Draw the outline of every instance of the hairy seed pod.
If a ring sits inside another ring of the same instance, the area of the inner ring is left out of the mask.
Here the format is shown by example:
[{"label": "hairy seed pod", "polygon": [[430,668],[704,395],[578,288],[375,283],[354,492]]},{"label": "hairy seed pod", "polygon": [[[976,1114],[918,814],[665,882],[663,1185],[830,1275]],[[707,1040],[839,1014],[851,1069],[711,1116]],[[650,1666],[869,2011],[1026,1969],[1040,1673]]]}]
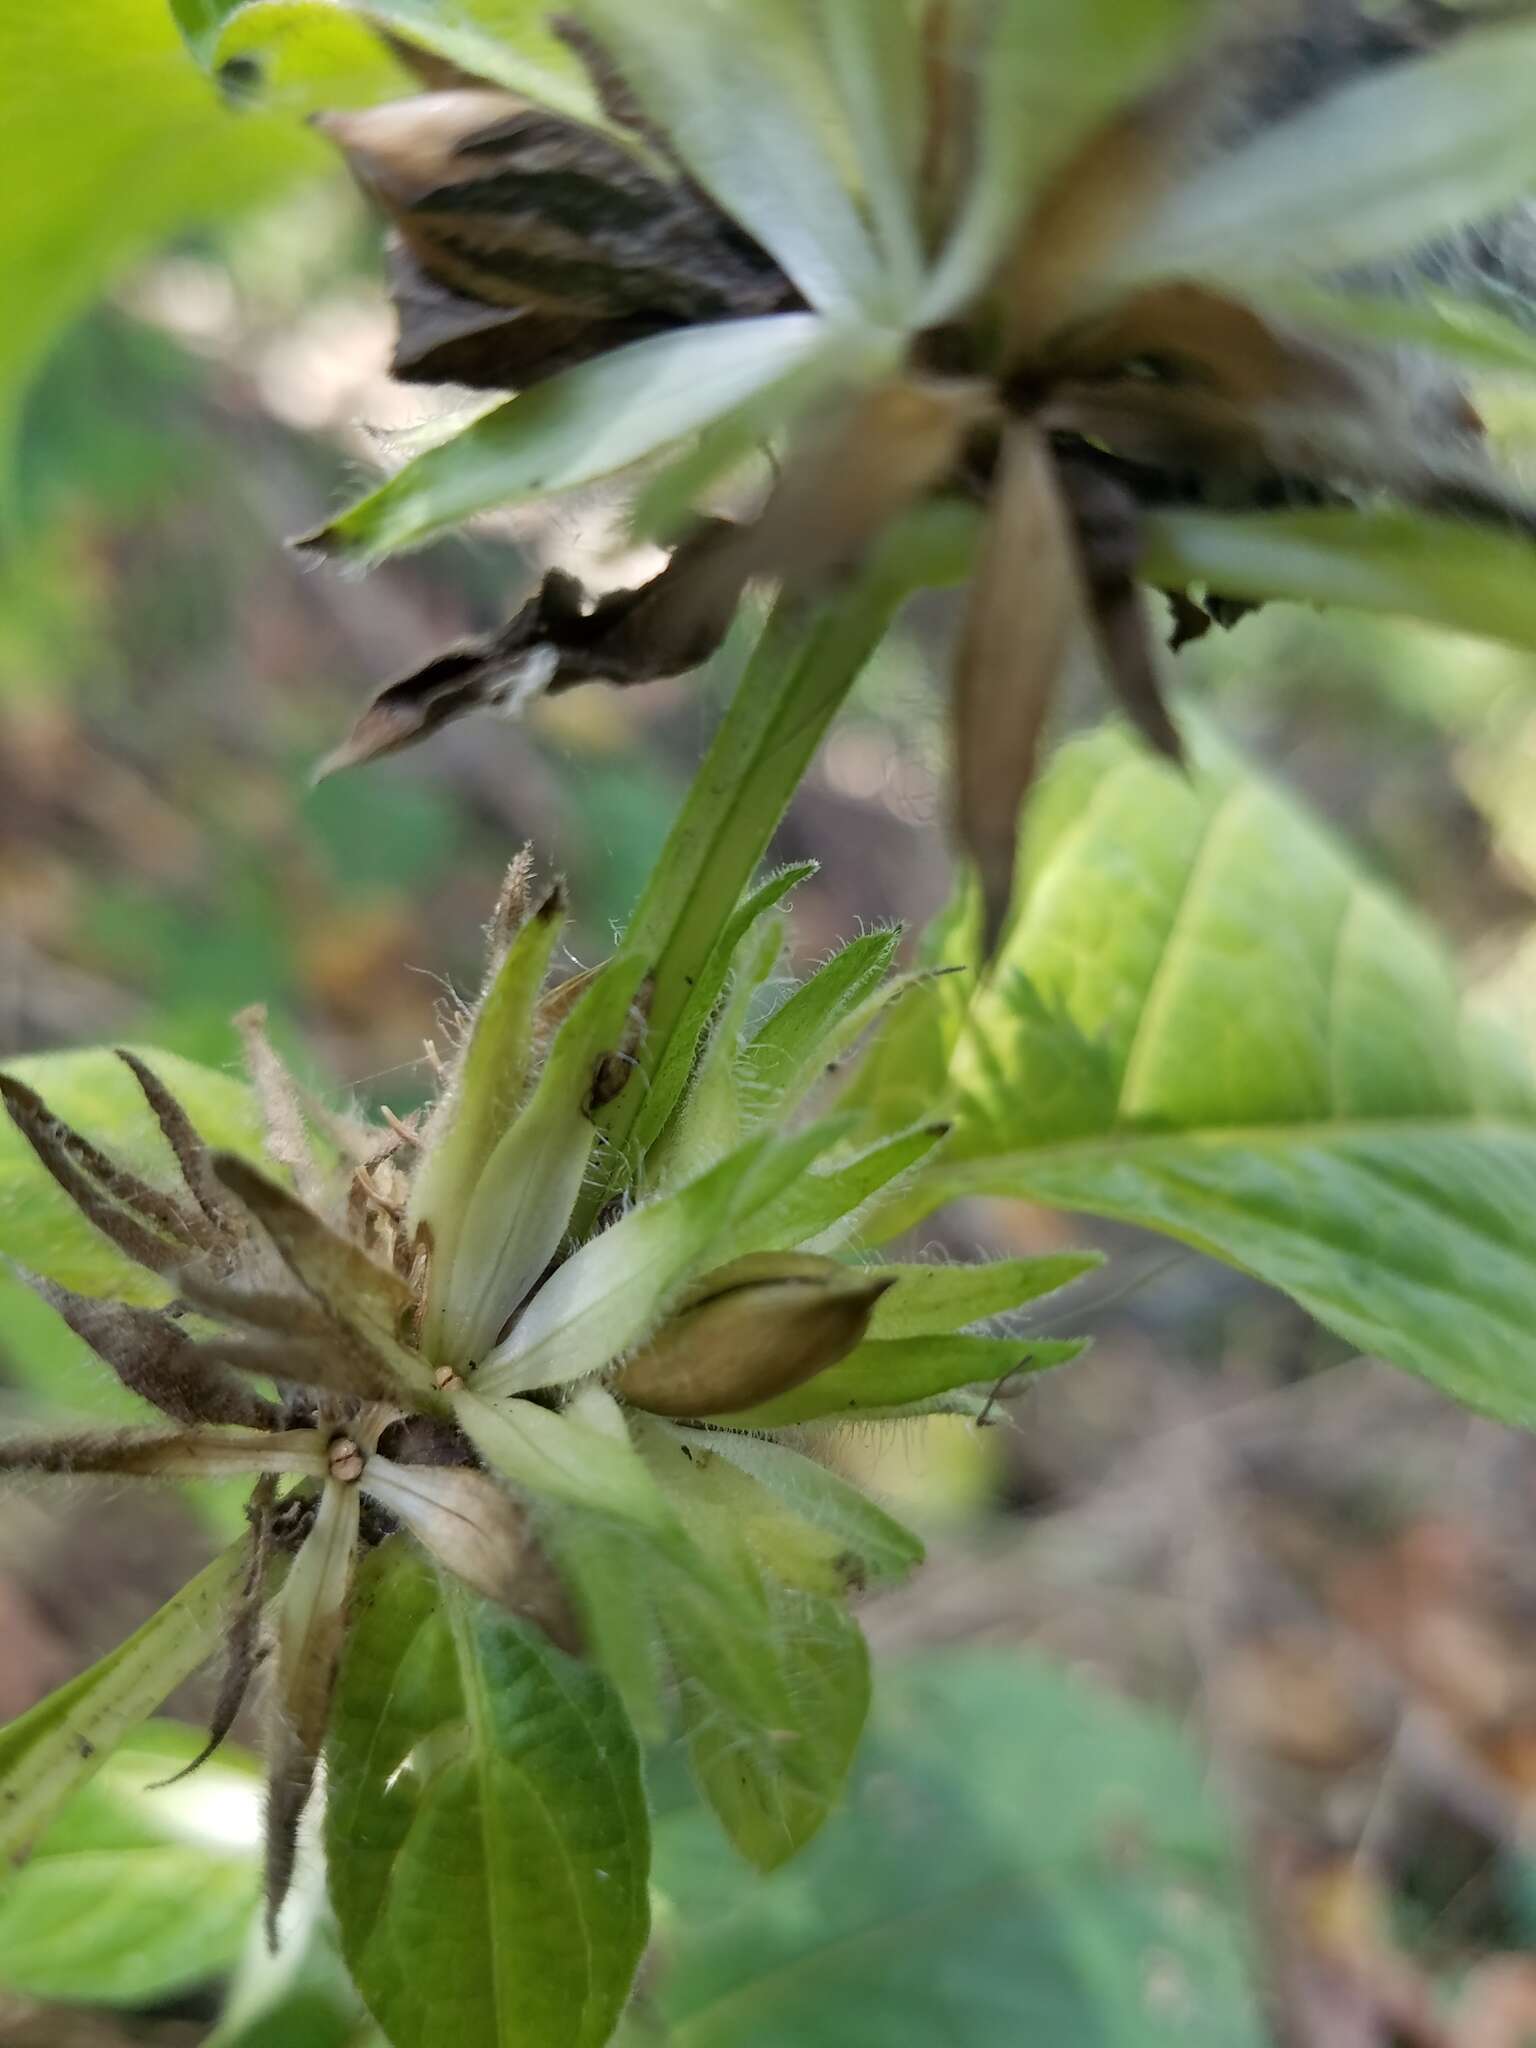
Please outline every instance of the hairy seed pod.
[{"label": "hairy seed pod", "polygon": [[628,1359],[615,1388],[626,1403],[657,1414],[694,1418],[735,1412],[793,1389],[845,1357],[864,1337],[876,1302],[892,1283],[814,1255],[763,1253],[746,1256],[707,1275],[648,1345]]}]

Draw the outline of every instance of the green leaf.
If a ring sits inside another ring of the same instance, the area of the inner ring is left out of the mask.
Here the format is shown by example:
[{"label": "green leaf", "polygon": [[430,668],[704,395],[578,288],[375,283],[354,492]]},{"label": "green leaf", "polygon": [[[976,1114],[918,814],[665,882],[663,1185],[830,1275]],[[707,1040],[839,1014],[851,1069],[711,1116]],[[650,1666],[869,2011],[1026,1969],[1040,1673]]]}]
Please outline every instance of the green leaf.
[{"label": "green leaf", "polygon": [[735,1416],[721,1417],[722,1423],[756,1429],[777,1428],[817,1420],[874,1418],[959,1388],[993,1385],[1072,1361],[1086,1348],[1083,1340],[1005,1339],[968,1336],[930,1336],[865,1342],[838,1363],[792,1391]]},{"label": "green leaf", "polygon": [[516,934],[475,1014],[470,1036],[454,1074],[451,1099],[445,1110],[434,1114],[434,1129],[411,1188],[408,1216],[412,1222],[426,1221],[431,1229],[435,1258],[450,1266],[463,1216],[481,1172],[522,1105],[534,1061],[535,1010],[563,924],[561,899],[552,892]]},{"label": "green leaf", "polygon": [[912,1339],[944,1334],[1004,1313],[1068,1285],[1104,1264],[1102,1253],[1084,1253],[960,1264],[882,1265],[867,1269],[869,1278],[887,1277],[895,1282],[876,1305],[869,1332],[870,1339]]},{"label": "green leaf", "polygon": [[311,548],[375,560],[422,543],[481,512],[584,486],[632,465],[711,423],[819,351],[827,335],[814,315],[786,314],[700,326],[641,340],[551,377],[485,411],[452,438],[429,448],[307,540]]},{"label": "green leaf", "polygon": [[165,8],[151,0],[51,0],[47,7],[19,6],[0,9],[0,123],[10,161],[23,172],[10,180],[0,238],[0,272],[6,279],[7,316],[0,334],[0,443],[8,441],[16,399],[55,336],[133,260],[190,227],[233,219],[305,176],[327,168],[319,142],[290,121],[255,114],[236,121],[187,60]]},{"label": "green leaf", "polygon": [[356,1611],[333,1710],[326,1829],[328,1875],[344,1951],[355,1981],[395,2048],[434,2048],[452,2042],[487,2048],[603,2048],[619,2018],[648,1934],[648,1825],[637,1747],[617,1698],[596,1671],[561,1654],[532,1629],[442,1583],[400,1545],[377,1551],[360,1574]]},{"label": "green leaf", "polygon": [[890,1196],[893,1189],[901,1186],[947,1137],[949,1125],[930,1123],[851,1154],[821,1171],[807,1171],[801,1179],[751,1220],[749,1226],[719,1250],[722,1261],[750,1250],[776,1250],[808,1245],[822,1251],[847,1242],[856,1234],[861,1217],[876,1195]]},{"label": "green leaf", "polygon": [[438,1360],[460,1366],[481,1360],[565,1237],[596,1138],[589,1102],[598,1058],[619,1046],[644,971],[631,954],[620,954],[603,967],[559,1029],[531,1097],[497,1143],[476,1182],[450,1263],[433,1274],[424,1324],[424,1345]]},{"label": "green leaf", "polygon": [[[129,1261],[86,1222],[40,1164],[10,1120],[0,1119],[0,1253],[77,1291],[151,1305],[165,1299],[169,1291],[162,1281]],[[38,1093],[56,1114],[139,1174],[168,1188],[180,1184],[176,1164],[131,1072],[112,1051],[87,1050],[39,1055],[6,1061],[4,1069]],[[248,1090],[228,1076],[163,1052],[135,1048],[183,1105],[207,1144],[260,1162],[263,1150],[255,1111]]]},{"label": "green leaf", "polygon": [[1190,778],[1168,771],[1115,731],[1068,748],[1032,806],[1015,927],[955,1055],[958,1126],[929,1189],[1018,1195],[1142,1224],[1214,1253],[1282,1289],[1363,1351],[1382,1354],[1506,1420],[1536,1424],[1536,1256],[1523,1220],[1536,1200],[1536,1089],[1518,1049],[1467,1013],[1451,966],[1432,935],[1296,805],[1210,744]]},{"label": "green leaf", "polygon": [[647,1337],[665,1307],[695,1269],[708,1262],[712,1247],[730,1226],[771,1148],[766,1136],[744,1144],[706,1174],[635,1209],[576,1251],[536,1293],[506,1340],[484,1362],[475,1380],[476,1391],[487,1400],[563,1384],[602,1372]]},{"label": "green leaf", "polygon": [[[1238,1871],[1199,1758],[1172,1725],[1043,1660],[1014,1652],[951,1652],[883,1670],[863,1755],[838,1814],[797,1861],[765,1882],[746,1874],[715,1841],[704,1814],[682,1810],[660,1824],[656,1849],[663,1958],[654,1993],[654,2016],[676,2048],[998,2048],[1005,2043],[1093,2044],[1098,2048],[1257,2048],[1267,2039],[1251,1980]],[[1150,1957],[1178,1996],[1148,1997]]]},{"label": "green leaf", "polygon": [[1482,303],[1442,292],[1414,290],[1413,297],[1321,289],[1315,285],[1287,280],[1261,288],[1256,301],[1308,326],[1376,344],[1422,348],[1473,371],[1499,375],[1536,376],[1536,334]]},{"label": "green leaf", "polygon": [[222,1553],[112,1653],[0,1730],[0,1864],[22,1861],[71,1794],[93,1776],[116,1745],[213,1653],[225,1636],[230,1598],[246,1567],[249,1545],[243,1540]]},{"label": "green leaf", "polygon": [[824,1071],[835,1050],[832,1042],[839,1028],[885,980],[901,936],[899,929],[867,933],[843,946],[781,1003],[742,1050],[745,1085],[758,1096],[762,1112],[778,1115],[794,1107]]},{"label": "green leaf", "polygon": [[757,1870],[773,1871],[804,1847],[833,1812],[858,1744],[870,1698],[869,1658],[863,1635],[840,1601],[769,1580],[764,1580],[763,1642],[770,1651],[788,1709],[771,1726],[739,1711],[734,1700],[716,1688],[711,1662],[693,1654],[688,1639],[674,1635],[674,1652],[680,1660],[682,1715],[696,1780],[732,1843]]},{"label": "green leaf", "polygon": [[972,995],[980,940],[980,898],[974,886],[959,889],[922,935],[916,952],[921,979],[911,981],[890,1009],[840,1097],[840,1107],[861,1117],[861,1129],[866,1138],[906,1130],[932,1114],[934,1104],[945,1095],[951,1053]]},{"label": "green leaf", "polygon": [[813,42],[793,7],[761,4],[761,0],[716,0],[692,8],[636,8],[627,0],[584,0],[581,8],[617,61],[627,83],[699,183],[771,254],[810,304],[827,313],[859,312],[879,320],[899,314],[898,279],[889,274],[863,222],[837,157],[824,107],[828,85]]},{"label": "green leaf", "polygon": [[262,55],[288,95],[305,91],[306,104],[334,104],[334,77],[343,60],[359,89],[365,79],[385,86],[401,76],[394,66],[381,64],[382,48],[366,24],[393,31],[476,76],[578,119],[597,120],[596,101],[579,59],[549,31],[543,0],[458,0],[448,9],[437,0],[352,0],[340,7],[332,0],[171,0],[171,8],[196,59],[215,72],[233,58]]},{"label": "green leaf", "polygon": [[1107,267],[1106,284],[1123,287],[1171,277],[1209,276],[1239,286],[1299,272],[1317,277],[1427,244],[1438,234],[1488,217],[1536,188],[1536,134],[1529,117],[1528,81],[1536,58],[1536,29],[1526,22],[1466,35],[1435,56],[1383,67],[1362,81],[1343,87],[1182,180],[1141,220]]},{"label": "green leaf", "polygon": [[639,1529],[662,1542],[671,1542],[678,1534],[673,1516],[631,1443],[613,1397],[593,1387],[559,1412],[520,1398],[488,1403],[469,1390],[454,1397],[454,1415],[490,1466],[537,1506],[548,1502]]},{"label": "green leaf", "polygon": [[975,164],[962,209],[929,283],[922,305],[922,325],[938,323],[961,312],[990,281],[1044,183],[1094,127],[1172,67],[1209,11],[1208,0],[1080,0],[1066,8],[1051,0],[1012,0],[1012,4],[991,11],[991,27],[976,59],[982,85]]},{"label": "green leaf", "polygon": [[[759,1498],[747,1505],[743,1520],[751,1531],[770,1509],[773,1519],[782,1520],[784,1510],[820,1533],[837,1561],[856,1560],[862,1577],[899,1580],[923,1559],[922,1542],[854,1485],[789,1446],[722,1428],[707,1430],[675,1425],[658,1425],[691,1449],[695,1463],[714,1457],[725,1461],[753,1483],[750,1492]],[[841,1576],[845,1584],[852,1575],[843,1568]]]},{"label": "green leaf", "polygon": [[21,1873],[0,1890],[0,1983],[12,1992],[41,2000],[146,2005],[228,1970],[241,1951],[259,1894],[260,1784],[254,1765],[227,1747],[192,1778],[170,1786],[158,1783],[191,1762],[205,1745],[201,1733],[168,1721],[152,1724],[121,1743],[92,1780],[66,1803]]},{"label": "green leaf", "polygon": [[664,1044],[646,1043],[642,1056],[647,1075],[644,1106],[634,1125],[632,1143],[642,1158],[658,1140],[668,1121],[681,1102],[699,1058],[700,1045],[731,978],[738,955],[752,929],[793,890],[816,873],[815,863],[803,863],[779,870],[746,897],[717,940]]},{"label": "green leaf", "polygon": [[1530,540],[1511,533],[1400,509],[1339,509],[1247,514],[1159,511],[1146,520],[1144,573],[1149,580],[1178,588],[1195,581],[1229,596],[1339,605],[1415,618],[1449,630],[1536,648],[1536,596]]}]

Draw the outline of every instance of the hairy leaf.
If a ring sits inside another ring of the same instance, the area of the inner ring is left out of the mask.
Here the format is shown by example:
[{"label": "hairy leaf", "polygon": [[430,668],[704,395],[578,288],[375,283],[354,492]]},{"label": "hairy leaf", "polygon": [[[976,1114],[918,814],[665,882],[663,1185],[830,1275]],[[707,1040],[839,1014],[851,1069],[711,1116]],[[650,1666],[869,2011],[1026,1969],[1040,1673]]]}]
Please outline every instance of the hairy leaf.
[{"label": "hairy leaf", "polygon": [[434,2048],[448,2042],[496,2044],[496,2048],[603,2048],[624,2005],[648,1932],[648,1824],[636,1744],[617,1698],[595,1671],[566,1657],[529,1628],[448,1587],[397,1545],[386,1545],[364,1567],[329,1742],[327,1849],[331,1892],[351,1973],[396,2048]]}]

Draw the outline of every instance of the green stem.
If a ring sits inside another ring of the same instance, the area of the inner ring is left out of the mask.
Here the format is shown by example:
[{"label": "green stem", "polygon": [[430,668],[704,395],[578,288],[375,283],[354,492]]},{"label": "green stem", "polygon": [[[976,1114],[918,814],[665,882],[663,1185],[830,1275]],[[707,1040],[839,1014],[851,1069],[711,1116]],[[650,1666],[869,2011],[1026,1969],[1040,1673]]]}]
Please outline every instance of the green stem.
[{"label": "green stem", "polygon": [[[934,507],[894,528],[849,589],[815,611],[782,597],[771,614],[724,720],[684,802],[632,917],[625,944],[653,964],[645,1067],[653,1073],[661,1064],[695,982],[763,856],[830,722],[907,597],[918,587],[953,580],[965,573],[974,522],[959,508]],[[599,1122],[610,1143],[610,1171],[586,1196],[576,1216],[578,1234],[585,1232],[609,1197],[638,1163],[627,1158],[626,1147],[645,1100],[644,1085],[627,1087]]]}]

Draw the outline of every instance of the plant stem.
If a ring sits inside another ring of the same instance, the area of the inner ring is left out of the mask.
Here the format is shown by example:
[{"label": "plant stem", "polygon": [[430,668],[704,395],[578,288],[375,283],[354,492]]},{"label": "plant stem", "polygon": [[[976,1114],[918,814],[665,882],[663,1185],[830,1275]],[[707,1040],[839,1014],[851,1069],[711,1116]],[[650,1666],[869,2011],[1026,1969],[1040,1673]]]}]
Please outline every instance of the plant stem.
[{"label": "plant stem", "polygon": [[[690,991],[761,860],[826,729],[906,598],[918,587],[951,581],[964,574],[973,525],[961,508],[937,507],[894,527],[851,586],[815,611],[785,595],[776,604],[713,743],[696,776],[633,914],[625,945],[651,962],[651,996],[644,1069],[656,1071],[688,1003]],[[625,1150],[646,1096],[642,1076],[598,1119],[610,1145],[608,1173],[588,1190],[575,1218],[578,1235],[586,1231],[605,1202],[639,1165]]]}]

